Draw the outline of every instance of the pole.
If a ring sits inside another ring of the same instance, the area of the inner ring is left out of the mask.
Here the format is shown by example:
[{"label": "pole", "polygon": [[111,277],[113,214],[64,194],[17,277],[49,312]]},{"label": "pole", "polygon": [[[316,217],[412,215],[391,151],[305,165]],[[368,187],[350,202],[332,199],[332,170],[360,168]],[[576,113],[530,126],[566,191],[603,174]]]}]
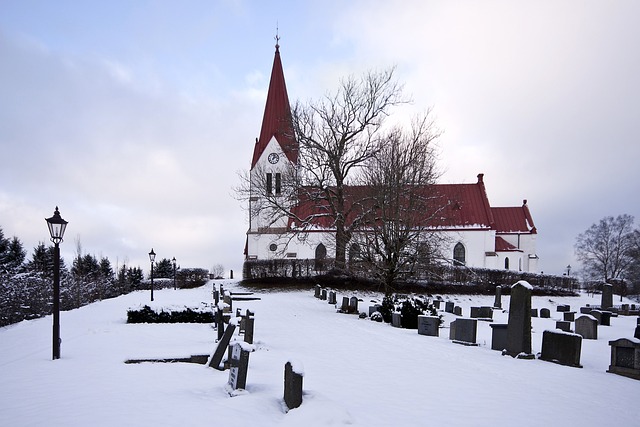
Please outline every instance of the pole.
[{"label": "pole", "polygon": [[154,301],[153,290],[154,292],[153,279],[153,262],[151,262],[151,301]]},{"label": "pole", "polygon": [[60,359],[60,309],[59,305],[60,295],[60,258],[59,243],[54,243],[54,277],[53,300],[53,360]]}]

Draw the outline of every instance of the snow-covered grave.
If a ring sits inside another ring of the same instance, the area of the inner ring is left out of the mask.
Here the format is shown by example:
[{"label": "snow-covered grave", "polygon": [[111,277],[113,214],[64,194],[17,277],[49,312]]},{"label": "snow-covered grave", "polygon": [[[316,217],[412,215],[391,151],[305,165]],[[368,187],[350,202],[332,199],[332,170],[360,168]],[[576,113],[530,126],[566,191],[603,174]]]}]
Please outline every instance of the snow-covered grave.
[{"label": "snow-covered grave", "polygon": [[[396,328],[354,315],[336,313],[336,306],[315,298],[312,291],[260,292],[261,300],[234,301],[234,306],[255,313],[258,318],[244,391],[231,398],[228,392],[229,373],[195,363],[123,363],[127,360],[156,359],[185,359],[192,355],[211,354],[216,347],[217,334],[212,324],[126,324],[127,308],[148,303],[148,292],[138,292],[61,313],[61,360],[51,361],[51,316],[0,328],[0,425],[99,426],[129,425],[150,426],[209,426],[213,425],[258,426],[284,425],[443,426],[638,425],[640,381],[607,372],[611,362],[609,341],[633,337],[637,317],[619,316],[611,319],[611,326],[598,326],[598,339],[582,340],[581,370],[537,359],[520,360],[491,349],[491,322],[477,322],[477,347],[456,345],[448,339],[448,326],[457,316],[443,310],[443,332],[437,336],[423,336],[415,330]],[[543,331],[554,329],[563,312],[556,312],[557,305],[566,304],[575,307],[600,304],[599,297],[583,295],[576,297],[532,297],[532,308],[550,308],[551,318],[532,318],[532,353],[541,353]],[[212,303],[213,281],[201,288],[188,290],[163,289],[156,293],[153,308],[176,306],[198,307],[203,302]],[[283,407],[283,366],[292,359],[305,368],[302,406],[287,412]],[[443,295],[443,301],[450,301],[468,313],[471,307],[494,305],[494,296]],[[382,300],[381,294],[350,292],[361,300],[359,311],[368,313],[369,300]],[[493,323],[508,323],[508,310],[494,310]],[[245,291],[234,281],[216,281],[230,291]],[[509,296],[503,295],[503,307],[509,307]]]}]

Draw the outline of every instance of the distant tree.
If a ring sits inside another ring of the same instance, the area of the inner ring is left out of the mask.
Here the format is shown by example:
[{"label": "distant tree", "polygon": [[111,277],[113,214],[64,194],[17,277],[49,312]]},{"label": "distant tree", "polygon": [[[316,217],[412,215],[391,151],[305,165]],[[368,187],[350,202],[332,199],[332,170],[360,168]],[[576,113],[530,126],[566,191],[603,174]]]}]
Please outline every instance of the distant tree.
[{"label": "distant tree", "polygon": [[166,258],[164,258],[155,264],[154,269],[154,278],[173,278],[173,266],[172,261]]},{"label": "distant tree", "polygon": [[136,290],[140,288],[140,285],[144,277],[142,269],[138,266],[139,267],[129,267],[127,270],[126,277],[129,284],[132,290]]},{"label": "distant tree", "polygon": [[633,228],[634,216],[624,214],[616,217],[609,216],[602,219],[584,232],[577,236],[575,244],[575,252],[578,259],[581,263],[586,277],[592,280],[599,280],[607,282],[613,279],[625,279],[634,261],[633,254],[634,232]]},{"label": "distant tree", "polygon": [[[34,248],[31,260],[27,262],[27,269],[28,271],[44,273],[48,277],[53,278],[54,246],[45,247],[44,243],[41,242]],[[60,261],[60,271],[66,271],[67,269],[63,258],[61,256]]]},{"label": "distant tree", "polygon": [[214,279],[223,279],[224,277],[225,270],[223,265],[221,264],[217,264],[212,267],[210,274]]}]

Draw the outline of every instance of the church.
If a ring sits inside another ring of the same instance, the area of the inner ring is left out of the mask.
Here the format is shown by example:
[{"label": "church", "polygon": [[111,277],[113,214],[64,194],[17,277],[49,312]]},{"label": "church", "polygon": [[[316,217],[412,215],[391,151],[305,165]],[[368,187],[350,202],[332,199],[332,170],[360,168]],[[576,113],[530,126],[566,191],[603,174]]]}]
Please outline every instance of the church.
[{"label": "church", "polygon": [[[255,142],[249,177],[250,182],[262,181],[266,185],[253,185],[249,199],[249,228],[247,232],[244,255],[246,260],[335,258],[331,252],[336,234],[330,222],[320,222],[311,230],[306,230],[302,236],[293,232],[296,224],[284,215],[280,217],[266,216],[260,212],[259,206],[266,193],[278,196],[282,190],[288,171],[298,164],[298,146],[290,121],[291,113],[279,48],[277,43],[260,134]],[[536,273],[538,266],[538,257],[536,253],[536,240],[537,232],[526,199],[520,206],[504,207],[494,207],[490,205],[484,182],[484,173],[477,174],[477,182],[469,184],[434,184],[442,204],[443,219],[437,225],[438,232],[446,235],[444,247],[440,249],[442,258],[453,265],[492,269],[503,269]],[[347,245],[347,258],[351,259],[358,250],[357,244]]]}]

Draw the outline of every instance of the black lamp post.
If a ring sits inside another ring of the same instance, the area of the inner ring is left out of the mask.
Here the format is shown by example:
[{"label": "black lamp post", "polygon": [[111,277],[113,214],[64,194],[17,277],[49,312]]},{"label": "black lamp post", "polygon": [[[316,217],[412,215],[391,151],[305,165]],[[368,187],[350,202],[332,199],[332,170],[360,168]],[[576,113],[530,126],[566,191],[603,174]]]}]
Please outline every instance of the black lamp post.
[{"label": "black lamp post", "polygon": [[54,276],[53,299],[53,360],[60,359],[60,310],[59,306],[60,294],[60,258],[59,243],[63,241],[64,233],[68,222],[61,218],[57,205],[53,216],[46,219],[50,234],[51,240],[54,244]]},{"label": "black lamp post", "polygon": [[149,256],[151,264],[151,301],[154,301],[153,290],[154,292],[153,280],[154,276],[153,272],[153,268],[156,255],[152,247],[150,254],[149,252]]},{"label": "black lamp post", "polygon": [[177,258],[173,257],[172,262],[173,270],[173,274],[174,290],[176,290],[176,259]]}]

